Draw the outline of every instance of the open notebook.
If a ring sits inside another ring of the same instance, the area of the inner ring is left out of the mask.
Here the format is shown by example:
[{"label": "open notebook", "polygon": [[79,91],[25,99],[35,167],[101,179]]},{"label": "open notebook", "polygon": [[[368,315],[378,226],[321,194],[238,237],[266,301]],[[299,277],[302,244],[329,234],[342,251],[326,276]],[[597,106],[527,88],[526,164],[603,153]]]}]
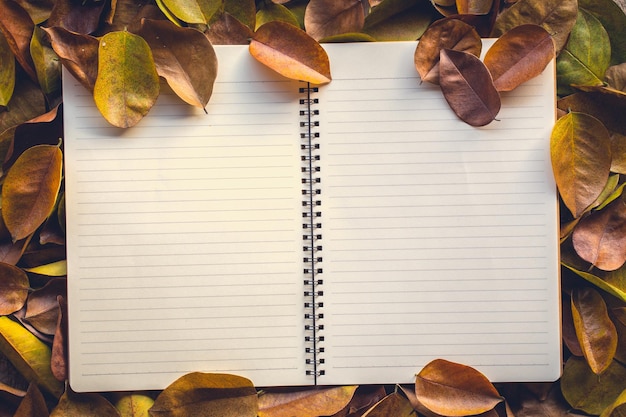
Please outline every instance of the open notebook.
[{"label": "open notebook", "polygon": [[230,373],[249,377],[257,386],[327,384],[408,383],[429,360],[441,358],[476,367],[494,381],[554,380],[560,375],[559,288],[557,202],[549,158],[549,137],[555,115],[554,67],[510,93],[504,93],[500,119],[483,128],[473,128],[456,119],[438,87],[420,81],[413,64],[414,43],[326,44],[334,81],[317,89],[283,78],[253,60],[246,46],[216,47],[220,71],[206,115],[165,92],[141,124],[126,131],[109,126],[97,111],[88,92],[66,75],[64,89],[70,384],[77,391],[159,389],[191,371]]}]

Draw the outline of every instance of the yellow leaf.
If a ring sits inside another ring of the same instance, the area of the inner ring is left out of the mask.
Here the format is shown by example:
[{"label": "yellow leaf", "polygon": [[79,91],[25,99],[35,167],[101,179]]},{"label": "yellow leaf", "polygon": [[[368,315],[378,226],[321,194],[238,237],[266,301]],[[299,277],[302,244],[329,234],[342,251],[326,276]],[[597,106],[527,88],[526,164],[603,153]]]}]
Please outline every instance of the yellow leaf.
[{"label": "yellow leaf", "polygon": [[7,106],[13,94],[15,86],[15,59],[6,39],[0,31],[0,80],[3,82],[0,82],[0,106]]},{"label": "yellow leaf", "polygon": [[149,396],[141,394],[128,394],[122,396],[115,402],[115,406],[118,410],[120,414],[120,417],[149,417],[149,413],[148,411],[154,403],[154,400]]},{"label": "yellow leaf", "polygon": [[290,24],[279,21],[272,21],[262,26],[253,36],[249,49],[252,56],[260,62],[284,76],[291,79],[306,81],[315,84],[324,84],[331,81],[330,66],[329,58],[321,45],[303,31]]}]

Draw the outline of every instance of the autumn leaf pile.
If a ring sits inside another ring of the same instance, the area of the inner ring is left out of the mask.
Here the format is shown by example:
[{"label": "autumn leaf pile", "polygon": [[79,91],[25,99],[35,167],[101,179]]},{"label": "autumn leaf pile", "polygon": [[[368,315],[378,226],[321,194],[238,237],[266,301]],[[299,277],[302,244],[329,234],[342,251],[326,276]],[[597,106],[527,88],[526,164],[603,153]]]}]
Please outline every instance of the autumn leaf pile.
[{"label": "autumn leaf pile", "polygon": [[[293,416],[466,416],[564,416],[579,413],[615,417],[626,413],[626,197],[624,193],[626,165],[626,14],[611,0],[141,0],[0,0],[0,154],[4,157],[1,169],[0,266],[0,417],[9,416]],[[210,99],[218,65],[212,44],[247,44],[253,57],[284,76],[320,84],[332,82],[331,64],[319,43],[418,40],[414,63],[422,81],[438,84],[451,109],[466,123],[479,127],[497,119],[501,95],[541,72],[549,61],[556,57],[559,117],[551,137],[552,164],[560,195],[564,364],[562,379],[553,384],[493,384],[473,368],[439,359],[418,370],[414,386],[381,386],[261,389],[239,376],[195,373],[184,376],[162,392],[77,394],[66,388],[65,254],[61,67],[68,71],[91,93],[102,116],[112,125],[130,129],[148,113],[159,95],[161,79],[188,105],[204,108]],[[499,38],[486,55],[481,52],[482,37]]]}]

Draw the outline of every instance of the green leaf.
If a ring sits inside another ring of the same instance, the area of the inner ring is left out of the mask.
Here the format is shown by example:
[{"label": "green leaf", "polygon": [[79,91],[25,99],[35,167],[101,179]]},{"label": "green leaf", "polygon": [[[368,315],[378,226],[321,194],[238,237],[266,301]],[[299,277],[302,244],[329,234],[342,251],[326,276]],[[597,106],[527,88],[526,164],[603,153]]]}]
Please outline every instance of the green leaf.
[{"label": "green leaf", "polygon": [[608,179],[611,161],[610,140],[609,133],[602,123],[595,118],[584,113],[572,112],[559,119],[553,128],[551,136],[551,157],[554,176],[563,201],[576,219],[595,201],[603,190]]},{"label": "green leaf", "polygon": [[566,363],[563,372],[561,380],[561,390],[567,402],[574,408],[593,415],[599,415],[605,409],[611,405],[626,387],[626,368],[617,361],[613,361],[605,372],[599,376],[594,373],[583,358],[575,357],[570,357]]},{"label": "green leaf", "polygon": [[38,145],[25,150],[10,169],[5,179],[2,189],[2,215],[6,225],[11,234],[14,241],[20,240],[30,235],[44,222],[54,209],[61,182],[62,172],[62,153],[58,146],[48,145]]},{"label": "green leaf", "polygon": [[27,380],[32,381],[54,396],[59,397],[63,391],[63,383],[56,380],[52,374],[50,367],[51,353],[50,348],[17,322],[13,321],[7,315],[0,318],[0,352],[4,354],[11,362],[15,367]]},{"label": "green leaf", "polygon": [[173,14],[177,19],[189,24],[208,24],[213,16],[218,12],[222,4],[222,0],[162,0],[162,4],[167,9],[166,16],[169,13]]},{"label": "green leaf", "polygon": [[26,301],[30,287],[28,277],[22,269],[9,264],[0,262],[0,315],[7,315],[21,309]]},{"label": "green leaf", "polygon": [[581,9],[568,41],[565,47],[557,58],[557,66],[558,94],[572,93],[571,85],[593,86],[602,85],[605,73],[610,64],[610,41],[606,31],[598,19],[583,9]]},{"label": "green leaf", "polygon": [[433,8],[425,2],[421,0],[385,0],[371,10],[370,14],[366,16],[363,31],[374,38],[379,41],[411,41],[420,38],[427,29],[434,17]]},{"label": "green leaf", "polygon": [[13,94],[15,86],[15,58],[4,35],[0,31],[0,106],[7,106]]},{"label": "green leaf", "polygon": [[293,25],[300,28],[299,23],[297,18],[288,8],[283,5],[270,2],[263,2],[260,6],[256,14],[256,24],[255,31],[257,29],[266,23],[277,20],[278,21],[282,21]]},{"label": "green leaf", "polygon": [[145,116],[155,103],[159,93],[159,79],[150,48],[145,40],[139,36],[126,32],[110,32],[101,38],[99,47],[98,64],[98,73],[94,88],[94,99],[97,107],[108,122],[115,126],[125,128],[134,126]]},{"label": "green leaf", "polygon": [[580,8],[592,14],[600,21],[607,32],[611,43],[611,64],[618,64],[626,62],[626,14],[617,4],[614,0],[579,0],[578,3]]},{"label": "green leaf", "polygon": [[503,11],[497,18],[490,37],[499,37],[508,31],[517,26],[525,24],[536,24],[542,26],[549,33],[553,36],[557,51],[561,51],[567,41],[571,30],[575,23],[578,12],[578,0],[519,0],[510,7]]},{"label": "green leaf", "polygon": [[61,67],[57,56],[50,46],[44,44],[43,40],[44,36],[44,32],[41,28],[36,27],[33,33],[30,45],[30,50],[33,60],[39,84],[45,94],[50,94],[60,89],[61,85]]},{"label": "green leaf", "polygon": [[345,408],[352,398],[356,390],[357,386],[340,386],[342,387],[324,388],[317,388],[274,393],[270,392],[259,395],[259,417],[288,417],[292,416],[305,417],[311,417],[333,415]]},{"label": "green leaf", "polygon": [[224,10],[231,15],[248,27],[249,29],[254,30],[256,26],[256,13],[255,0],[224,0]]},{"label": "green leaf", "polygon": [[257,393],[251,381],[242,377],[225,374],[216,374],[195,372],[183,376],[175,381],[159,394],[150,410],[150,416],[155,417],[182,417],[195,416],[218,417],[256,417],[258,409]]}]

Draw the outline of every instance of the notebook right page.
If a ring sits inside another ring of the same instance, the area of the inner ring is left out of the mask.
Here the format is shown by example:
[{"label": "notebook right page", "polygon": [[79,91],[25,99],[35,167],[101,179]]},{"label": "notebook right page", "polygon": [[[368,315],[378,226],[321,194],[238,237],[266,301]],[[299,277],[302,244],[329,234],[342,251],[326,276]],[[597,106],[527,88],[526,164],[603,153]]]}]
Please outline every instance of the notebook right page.
[{"label": "notebook right page", "polygon": [[413,382],[417,371],[437,357],[475,367],[493,381],[533,381],[558,379],[561,365],[560,346],[558,227],[557,197],[550,164],[549,137],[555,118],[554,68],[551,63],[542,75],[503,95],[498,120],[482,128],[471,127],[458,119],[447,104],[439,87],[421,82],[413,64],[414,42],[358,44],[326,46],[332,66],[333,82],[320,88],[320,157],[322,205],[324,365],[326,375],[319,379],[321,384]]}]

